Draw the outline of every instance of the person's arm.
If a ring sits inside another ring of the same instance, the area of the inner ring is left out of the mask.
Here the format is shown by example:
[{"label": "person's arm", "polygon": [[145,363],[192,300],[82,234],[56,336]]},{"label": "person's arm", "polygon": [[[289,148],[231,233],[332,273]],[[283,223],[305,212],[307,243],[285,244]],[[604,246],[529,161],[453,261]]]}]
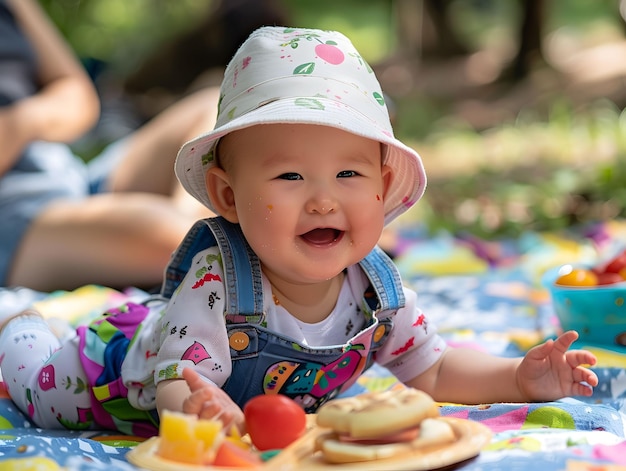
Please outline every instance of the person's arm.
[{"label": "person's arm", "polygon": [[61,142],[71,142],[89,130],[98,120],[100,109],[99,98],[92,82],[64,39],[36,2],[32,0],[8,0],[9,5],[15,16],[17,21],[35,50],[41,89],[37,94],[17,102],[0,110],[0,131],[3,143],[11,141],[11,145],[0,152],[0,174],[13,164],[19,153],[28,143],[37,140]]},{"label": "person's arm", "polygon": [[510,358],[498,357],[474,350],[458,348],[448,348],[435,365],[425,372],[409,381],[405,384],[428,392],[435,400],[440,401],[473,404],[501,402],[515,402],[548,401],[570,396],[589,396],[592,392],[591,387],[598,385],[597,375],[582,365],[588,364],[593,365],[597,361],[591,352],[580,350],[568,350],[579,335],[571,331],[563,334],[555,340],[550,340],[529,350],[524,358]]}]

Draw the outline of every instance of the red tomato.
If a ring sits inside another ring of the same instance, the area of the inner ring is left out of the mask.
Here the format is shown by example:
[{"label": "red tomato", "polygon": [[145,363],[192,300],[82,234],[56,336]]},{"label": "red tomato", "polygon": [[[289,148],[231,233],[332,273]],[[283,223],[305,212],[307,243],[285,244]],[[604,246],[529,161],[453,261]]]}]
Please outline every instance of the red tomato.
[{"label": "red tomato", "polygon": [[214,460],[211,466],[220,467],[227,467],[244,468],[249,469],[261,466],[262,460],[258,456],[230,441],[224,440],[220,445],[218,449]]},{"label": "red tomato", "polygon": [[306,415],[304,411],[296,402],[285,396],[279,395],[260,395],[248,400],[243,409],[245,420],[246,428],[255,447],[262,451],[284,448],[302,435],[306,427]]},{"label": "red tomato", "polygon": [[604,272],[606,273],[601,273],[597,275],[597,285],[605,285],[623,282],[624,278],[620,274],[616,273],[608,272]]},{"label": "red tomato", "polygon": [[572,268],[570,271],[565,273],[558,277],[555,283],[558,285],[575,286],[594,286],[598,284],[598,277],[593,271],[585,269],[579,268]]},{"label": "red tomato", "polygon": [[626,251],[623,251],[608,262],[604,268],[604,272],[611,273],[619,273],[622,269],[626,268]]}]

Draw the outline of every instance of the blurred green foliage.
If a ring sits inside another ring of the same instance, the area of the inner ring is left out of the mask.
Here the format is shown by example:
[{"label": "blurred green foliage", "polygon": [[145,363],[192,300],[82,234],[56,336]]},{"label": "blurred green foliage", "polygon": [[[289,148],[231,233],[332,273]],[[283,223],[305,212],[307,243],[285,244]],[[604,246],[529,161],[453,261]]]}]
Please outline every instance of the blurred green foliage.
[{"label": "blurred green foliage", "polygon": [[[412,213],[412,222],[419,221],[435,233],[444,230],[455,233],[464,232],[485,238],[500,237],[515,237],[528,230],[545,231],[626,217],[626,112],[605,100],[598,100],[582,111],[576,111],[564,103],[556,103],[547,121],[519,121],[499,126],[484,132],[462,129],[439,130],[421,142],[426,162],[447,159],[459,162],[457,170],[430,180],[425,196]],[[463,162],[472,161],[472,166],[464,167]]]},{"label": "blurred green foliage", "polygon": [[299,26],[341,31],[349,37],[366,60],[371,63],[375,63],[384,59],[393,53],[396,45],[396,38],[394,33],[393,0],[340,0],[320,0],[316,1],[304,0],[287,0],[283,2],[294,21],[294,25]]},{"label": "blurred green foliage", "polygon": [[[103,61],[121,72],[131,70],[140,58],[183,30],[193,27],[209,14],[216,2],[207,0],[38,0],[64,34],[79,56]],[[395,40],[392,30],[392,0],[344,0],[340,1],[332,0],[284,0],[283,5],[293,19],[295,25],[315,28],[339,30],[350,36],[368,62],[375,62],[382,59],[393,51]]]},{"label": "blurred green foliage", "polygon": [[212,4],[212,0],[38,0],[72,46],[80,58],[87,59],[94,59],[104,62],[121,74],[130,71],[142,58],[164,41],[195,24],[207,14]]}]

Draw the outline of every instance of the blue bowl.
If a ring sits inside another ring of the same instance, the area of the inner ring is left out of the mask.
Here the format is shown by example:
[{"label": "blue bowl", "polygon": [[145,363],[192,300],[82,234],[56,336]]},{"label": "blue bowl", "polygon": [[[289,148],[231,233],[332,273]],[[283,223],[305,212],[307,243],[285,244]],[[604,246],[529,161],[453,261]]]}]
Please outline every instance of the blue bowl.
[{"label": "blue bowl", "polygon": [[542,283],[550,292],[554,309],[563,330],[576,330],[579,334],[579,341],[603,346],[623,348],[626,346],[626,282],[592,287],[577,287],[556,285],[555,282],[559,275],[565,267],[557,267],[546,272],[542,278]]}]

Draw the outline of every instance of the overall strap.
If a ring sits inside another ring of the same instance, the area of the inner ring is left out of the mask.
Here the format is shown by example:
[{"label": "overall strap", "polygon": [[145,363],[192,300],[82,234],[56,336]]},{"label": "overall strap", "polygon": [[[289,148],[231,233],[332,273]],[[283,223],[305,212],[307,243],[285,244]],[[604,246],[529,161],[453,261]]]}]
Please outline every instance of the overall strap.
[{"label": "overall strap", "polygon": [[174,254],[166,270],[161,293],[165,298],[170,298],[185,276],[190,269],[194,256],[199,252],[213,246],[218,246],[222,256],[226,296],[226,314],[257,315],[263,315],[263,303],[261,269],[259,259],[249,246],[238,224],[233,224],[221,217],[215,217],[198,221],[191,228]]},{"label": "overall strap", "polygon": [[393,262],[383,250],[377,246],[359,263],[370,281],[379,303],[378,306],[370,306],[374,311],[397,310],[405,305],[405,301],[401,278],[397,268]]}]

